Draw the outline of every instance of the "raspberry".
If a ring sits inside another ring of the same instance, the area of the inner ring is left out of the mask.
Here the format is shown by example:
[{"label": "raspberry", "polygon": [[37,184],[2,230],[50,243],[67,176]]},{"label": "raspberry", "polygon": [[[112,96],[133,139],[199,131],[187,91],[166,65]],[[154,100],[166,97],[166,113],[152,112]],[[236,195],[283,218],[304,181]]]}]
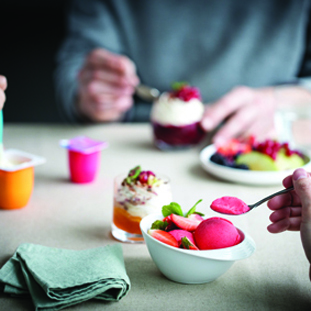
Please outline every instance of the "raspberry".
[{"label": "raspberry", "polygon": [[296,154],[300,155],[299,151],[291,150],[288,143],[285,143],[281,144],[278,142],[273,140],[267,139],[267,140],[263,142],[253,146],[253,150],[263,153],[269,156],[274,160],[276,160],[277,155],[280,150],[283,149],[285,153],[285,155],[289,157],[290,156],[294,154]]},{"label": "raspberry", "polygon": [[199,89],[195,87],[192,87],[188,85],[184,85],[179,88],[179,89],[172,92],[171,95],[172,97],[181,99],[182,100],[187,102],[191,100],[192,99],[196,98],[200,100],[201,100],[201,95]]}]

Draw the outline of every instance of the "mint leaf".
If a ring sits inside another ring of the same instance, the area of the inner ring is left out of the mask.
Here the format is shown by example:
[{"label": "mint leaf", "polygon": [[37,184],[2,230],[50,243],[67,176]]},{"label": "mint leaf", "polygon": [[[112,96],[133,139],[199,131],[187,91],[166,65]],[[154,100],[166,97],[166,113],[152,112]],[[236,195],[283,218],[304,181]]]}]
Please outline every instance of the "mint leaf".
[{"label": "mint leaf", "polygon": [[172,214],[174,214],[178,215],[183,216],[183,213],[181,208],[179,204],[175,202],[172,202],[168,205],[164,205],[162,208],[162,213],[164,217],[166,217]]},{"label": "mint leaf", "polygon": [[189,84],[186,82],[173,82],[171,85],[172,90],[177,91],[179,90],[184,86]]},{"label": "mint leaf", "polygon": [[133,180],[134,180],[138,177],[141,172],[141,167],[139,166],[134,167],[136,168],[131,169],[128,175],[128,177],[129,177]]},{"label": "mint leaf", "polygon": [[127,177],[125,178],[125,182],[130,185],[133,182],[137,179],[141,172],[141,168],[140,166],[136,166],[136,167],[130,170]]},{"label": "mint leaf", "polygon": [[185,217],[187,217],[192,214],[195,213],[201,215],[199,216],[204,216],[204,214],[194,211],[196,210],[196,206],[203,200],[201,199],[199,200],[198,200],[192,208],[186,213]]},{"label": "mint leaf", "polygon": [[153,222],[151,226],[151,229],[155,229],[166,230],[164,229],[168,226],[168,222],[159,220],[157,220]]},{"label": "mint leaf", "polygon": [[192,244],[190,240],[186,237],[182,237],[181,240],[181,246],[186,249],[190,249],[190,246],[192,246]]}]

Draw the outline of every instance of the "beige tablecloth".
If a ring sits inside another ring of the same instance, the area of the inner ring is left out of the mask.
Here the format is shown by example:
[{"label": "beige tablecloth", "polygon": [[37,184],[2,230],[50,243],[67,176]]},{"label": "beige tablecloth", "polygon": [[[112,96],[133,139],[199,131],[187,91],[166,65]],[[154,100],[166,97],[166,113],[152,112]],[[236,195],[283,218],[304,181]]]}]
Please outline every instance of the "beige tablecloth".
[{"label": "beige tablecloth", "polygon": [[[71,127],[55,125],[4,125],[4,144],[6,148],[14,148],[45,157],[48,162],[35,168],[35,187],[29,204],[23,209],[12,211],[0,210],[0,267],[5,263],[21,243],[32,243],[61,248],[74,249],[83,249],[102,246],[118,242],[111,237],[110,228],[112,213],[113,177],[137,165],[157,173],[164,173],[171,178],[174,201],[178,202],[187,211],[199,198],[204,200],[197,209],[209,216],[217,215],[209,209],[210,202],[218,197],[226,195],[236,196],[250,203],[281,188],[281,185],[277,187],[256,187],[225,182],[211,176],[200,167],[198,149],[175,152],[161,152],[153,147],[151,130],[148,124],[130,125],[113,124],[81,127]],[[121,302],[105,303],[98,301],[88,301],[67,310],[149,310],[303,310],[311,310],[311,285],[308,275],[309,266],[303,252],[298,232],[290,232],[274,235],[267,232],[266,228],[269,223],[269,209],[264,205],[246,215],[228,217],[234,224],[242,228],[250,234],[257,244],[257,250],[250,258],[235,263],[228,272],[212,283],[200,285],[183,285],[167,280],[158,270],[152,261],[145,245],[122,244],[126,268],[132,284],[131,292]],[[109,148],[102,151],[100,171],[95,182],[83,185],[69,183],[66,150],[59,147],[59,139],[70,138],[78,135],[86,135],[94,139],[109,141]],[[0,293],[0,310],[33,310],[32,302],[27,299],[15,299]]]}]

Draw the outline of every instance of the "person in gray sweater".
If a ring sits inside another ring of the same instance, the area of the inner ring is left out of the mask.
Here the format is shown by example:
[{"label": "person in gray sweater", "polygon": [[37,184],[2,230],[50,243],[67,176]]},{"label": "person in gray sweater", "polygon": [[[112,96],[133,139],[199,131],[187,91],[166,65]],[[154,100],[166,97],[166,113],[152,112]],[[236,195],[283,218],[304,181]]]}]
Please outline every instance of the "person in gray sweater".
[{"label": "person in gray sweater", "polygon": [[211,131],[223,124],[214,137],[214,141],[221,141],[235,136],[252,134],[258,137],[269,136],[274,129],[273,122],[275,109],[285,101],[293,103],[301,101],[311,101],[311,73],[310,0],[248,0],[191,0],[160,0],[156,1],[136,0],[72,0],[68,12],[67,35],[57,55],[57,69],[55,75],[56,93],[61,108],[67,120],[85,122],[144,122],[149,120],[151,104],[143,101],[135,95],[135,87],[140,83],[155,87],[162,92],[168,90],[173,81],[185,81],[201,90],[206,109],[202,122],[203,129]]}]

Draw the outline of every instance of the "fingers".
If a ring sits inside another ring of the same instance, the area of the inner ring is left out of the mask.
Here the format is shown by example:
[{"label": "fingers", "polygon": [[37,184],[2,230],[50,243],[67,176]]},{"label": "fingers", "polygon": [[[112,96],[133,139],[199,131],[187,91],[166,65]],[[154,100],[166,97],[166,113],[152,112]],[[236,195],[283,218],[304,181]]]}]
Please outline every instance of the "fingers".
[{"label": "fingers", "polygon": [[5,76],[0,75],[0,88],[4,91],[6,90],[7,86],[7,80]]},{"label": "fingers", "polygon": [[129,86],[133,87],[137,85],[137,84],[132,82],[131,79],[128,78],[116,72],[113,72],[109,70],[106,70],[102,68],[96,68],[84,67],[79,73],[78,78],[80,83],[82,84],[86,84],[92,81],[98,81],[113,85],[117,87],[125,87]]},{"label": "fingers", "polygon": [[301,238],[303,246],[306,256],[311,264],[311,179],[309,175],[304,169],[300,168],[295,170],[293,174],[293,182],[295,191],[300,198],[302,206],[301,217],[301,223],[300,230]]},{"label": "fingers", "polygon": [[289,187],[293,186],[292,175],[287,176],[285,179],[284,177],[283,184],[285,188],[289,188]]},{"label": "fingers", "polygon": [[139,81],[134,63],[125,56],[114,54],[103,49],[96,49],[87,56],[84,66],[78,76],[79,85],[77,107],[79,113],[86,116],[90,119],[97,122],[104,121],[111,121],[120,120],[126,111],[130,109],[133,104],[132,97],[135,91],[135,88]]},{"label": "fingers", "polygon": [[253,89],[243,86],[234,89],[219,100],[210,107],[207,107],[201,123],[203,128],[207,131],[215,129],[221,122],[225,122],[213,137],[213,143],[220,144],[234,137],[248,137],[253,135],[262,139],[269,137],[274,133],[274,124],[275,96],[272,88]]},{"label": "fingers", "polygon": [[220,123],[222,121],[242,106],[253,99],[253,93],[251,89],[247,87],[242,86],[234,89],[219,100],[206,110],[202,120],[202,126],[205,131],[210,131],[216,128]]},{"label": "fingers", "polygon": [[295,191],[291,191],[291,192],[280,195],[275,197],[268,201],[267,206],[272,210],[277,210],[286,207],[297,207],[301,206],[301,202],[299,197]]},{"label": "fingers", "polygon": [[[91,70],[98,70],[97,75],[98,77],[103,79],[108,82],[109,81],[115,83],[123,83],[131,85],[137,85],[139,81],[138,77],[136,75],[136,69],[134,63],[128,58],[124,56],[115,54],[108,51],[104,49],[95,49],[87,56],[84,68]],[[109,76],[102,76],[102,72],[107,72]]]},{"label": "fingers", "polygon": [[7,86],[7,81],[5,77],[1,75],[0,76],[0,111],[3,107],[4,103],[6,99],[6,96],[4,91],[6,90]]},{"label": "fingers", "polygon": [[311,224],[311,179],[309,175],[304,169],[300,168],[296,170],[295,170],[292,177],[295,190],[301,201],[302,208],[303,222]]},{"label": "fingers", "polygon": [[219,142],[223,142],[228,140],[233,137],[245,137],[255,136],[259,140],[259,136],[271,129],[273,122],[272,118],[259,118],[261,112],[257,111],[260,109],[259,105],[255,106],[251,105],[246,105],[242,107],[232,116],[226,122],[219,130],[215,135],[213,140]]},{"label": "fingers", "polygon": [[292,218],[286,218],[274,223],[273,223],[267,227],[268,231],[271,233],[280,233],[286,231],[286,230],[291,231],[300,231],[301,217],[294,217]]},{"label": "fingers", "polygon": [[273,212],[270,216],[270,221],[274,223],[275,223],[284,219],[292,217],[301,217],[301,207],[286,207],[281,209],[280,209]]},{"label": "fingers", "polygon": [[97,95],[91,96],[87,95],[85,96],[81,96],[80,100],[77,103],[77,109],[81,114],[87,116],[91,120],[95,122],[99,122],[116,121],[121,119],[126,111],[130,109],[133,104],[133,100],[132,97],[126,96],[122,96],[118,97],[106,95]]},{"label": "fingers", "polygon": [[135,90],[135,88],[131,86],[117,86],[119,85],[105,83],[101,81],[95,80],[94,80],[87,83],[85,83],[81,84],[80,89],[81,92],[91,94],[89,95],[94,95],[107,94],[115,96],[120,96],[127,95],[132,96]]}]

